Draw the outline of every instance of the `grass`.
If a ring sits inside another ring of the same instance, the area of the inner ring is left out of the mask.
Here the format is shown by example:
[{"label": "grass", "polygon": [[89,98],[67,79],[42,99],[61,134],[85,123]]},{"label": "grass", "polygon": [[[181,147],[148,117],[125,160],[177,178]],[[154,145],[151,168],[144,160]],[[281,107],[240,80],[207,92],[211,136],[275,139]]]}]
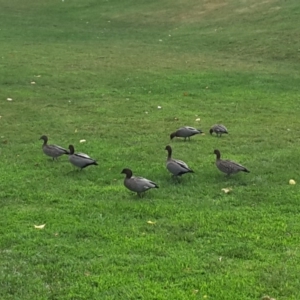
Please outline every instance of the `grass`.
[{"label": "grass", "polygon": [[[297,0],[283,1],[169,1],[40,1],[0,0],[0,78],[1,82],[0,189],[1,216],[0,223],[0,299],[219,299],[260,299],[267,295],[277,299],[299,299],[299,241],[299,172],[297,156],[300,142],[299,133],[299,50],[300,5]],[[73,143],[77,151],[88,153],[100,164],[75,173],[66,156],[55,162],[43,155],[39,138],[43,133],[49,136],[49,142],[66,147]],[[142,200],[124,188],[121,169],[130,167],[136,175],[144,176],[158,183],[161,189],[149,191]],[[184,176],[180,184],[173,183],[164,165],[166,157],[164,149],[167,144],[173,145],[174,157],[186,161],[195,173]],[[227,178],[215,168],[213,151],[219,148],[223,157],[237,161],[249,168],[251,172]],[[169,133],[184,125],[200,127],[207,135],[193,137],[190,142],[169,141]],[[218,122],[226,124],[230,134],[221,138],[212,137],[207,133],[211,125]],[[232,193],[224,194],[220,189],[231,186]],[[34,229],[39,224],[47,224],[43,230]],[[287,184],[292,177],[297,185]]]}]

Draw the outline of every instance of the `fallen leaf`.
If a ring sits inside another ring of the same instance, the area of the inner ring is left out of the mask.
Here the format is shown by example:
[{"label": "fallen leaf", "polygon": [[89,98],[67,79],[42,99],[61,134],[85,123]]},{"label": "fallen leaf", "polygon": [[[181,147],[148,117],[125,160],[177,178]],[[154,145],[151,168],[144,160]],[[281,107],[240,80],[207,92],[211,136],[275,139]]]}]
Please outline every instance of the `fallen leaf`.
[{"label": "fallen leaf", "polygon": [[200,118],[198,118],[194,121],[199,122],[200,120]]},{"label": "fallen leaf", "polygon": [[156,224],[156,222],[150,221],[151,220],[147,221],[147,223],[152,225]]},{"label": "fallen leaf", "polygon": [[35,225],[33,226],[37,229],[43,229],[44,228],[46,224],[41,224],[43,225]]},{"label": "fallen leaf", "polygon": [[157,106],[158,110],[159,109],[163,108],[161,106]]},{"label": "fallen leaf", "polygon": [[7,101],[12,101],[14,99],[10,98],[7,98]]},{"label": "fallen leaf", "polygon": [[276,300],[276,299],[271,297],[267,295],[265,296],[264,296],[260,299],[265,300]]},{"label": "fallen leaf", "polygon": [[225,193],[226,193],[226,194],[231,192],[233,190],[230,188],[222,188],[224,189],[220,189]]},{"label": "fallen leaf", "polygon": [[32,85],[36,84],[36,82],[32,81],[31,83]]},{"label": "fallen leaf", "polygon": [[295,180],[291,179],[289,181],[290,186],[291,185],[295,185],[296,184]]},{"label": "fallen leaf", "polygon": [[87,140],[83,139],[79,141],[81,142],[79,143],[82,143],[87,142],[85,141]]}]

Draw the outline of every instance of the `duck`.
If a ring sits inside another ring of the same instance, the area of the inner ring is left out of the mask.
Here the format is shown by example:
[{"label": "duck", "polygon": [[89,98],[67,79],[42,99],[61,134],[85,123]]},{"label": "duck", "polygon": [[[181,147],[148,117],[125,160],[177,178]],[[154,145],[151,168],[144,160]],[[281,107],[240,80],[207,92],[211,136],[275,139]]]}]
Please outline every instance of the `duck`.
[{"label": "duck", "polygon": [[190,137],[195,135],[203,133],[202,130],[194,128],[195,127],[185,126],[178,129],[178,130],[170,134],[170,138],[171,140],[175,137],[183,137],[185,142],[187,137],[190,141]]},{"label": "duck", "polygon": [[216,165],[219,170],[229,176],[229,175],[237,173],[241,171],[243,172],[250,173],[250,171],[245,167],[240,164],[230,160],[222,160],[221,158],[221,154],[219,150],[215,149],[214,152],[214,153],[216,156]]},{"label": "duck", "polygon": [[227,129],[224,125],[220,124],[216,124],[214,125],[210,128],[209,132],[211,135],[215,132],[217,136],[221,137],[223,133],[224,134],[228,134],[228,130]]},{"label": "duck", "polygon": [[70,163],[77,167],[81,170],[91,165],[98,165],[98,163],[93,159],[86,154],[84,153],[75,153],[75,150],[73,145],[69,145],[69,159]]},{"label": "duck", "polygon": [[154,182],[145,178],[133,176],[133,173],[131,169],[125,168],[121,171],[121,174],[125,174],[126,176],[124,180],[124,186],[128,189],[134,192],[136,192],[139,197],[142,197],[143,193],[144,193],[148,190],[154,188],[159,188],[159,186]]},{"label": "duck", "polygon": [[167,161],[166,162],[166,166],[167,170],[171,173],[173,177],[179,177],[187,173],[194,173],[194,171],[188,167],[188,165],[184,162],[180,160],[172,158],[172,150],[171,146],[167,145],[165,148],[165,149],[168,153]]},{"label": "duck", "polygon": [[42,147],[43,152],[48,156],[52,157],[53,161],[56,159],[57,160],[59,156],[66,154],[69,154],[69,151],[66,149],[60,146],[56,145],[49,145],[47,144],[48,140],[48,138],[46,135],[42,135],[39,139],[44,141]]}]

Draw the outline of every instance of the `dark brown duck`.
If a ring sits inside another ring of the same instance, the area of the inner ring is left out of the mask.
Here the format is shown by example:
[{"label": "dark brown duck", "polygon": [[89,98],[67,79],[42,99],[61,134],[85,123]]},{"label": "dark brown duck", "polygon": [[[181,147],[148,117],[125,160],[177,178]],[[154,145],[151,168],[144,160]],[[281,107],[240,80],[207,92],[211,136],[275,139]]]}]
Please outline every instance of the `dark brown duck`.
[{"label": "dark brown duck", "polygon": [[241,172],[245,172],[249,173],[250,171],[246,168],[240,164],[230,160],[222,160],[220,151],[216,149],[215,151],[214,149],[214,153],[216,156],[216,165],[219,170],[224,173],[228,175],[234,174],[243,171]]}]

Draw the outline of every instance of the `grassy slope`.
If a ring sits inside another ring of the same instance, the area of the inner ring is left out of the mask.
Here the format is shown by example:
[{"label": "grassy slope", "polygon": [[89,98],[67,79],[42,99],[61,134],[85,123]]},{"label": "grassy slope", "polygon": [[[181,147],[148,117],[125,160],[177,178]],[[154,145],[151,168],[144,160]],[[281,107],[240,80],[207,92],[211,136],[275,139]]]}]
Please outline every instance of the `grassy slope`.
[{"label": "grassy slope", "polygon": [[[287,185],[290,178],[300,181],[297,156],[299,141],[299,16],[300,10],[298,1],[266,1],[259,5],[256,1],[172,1],[48,1],[1,1],[0,18],[1,141],[0,145],[1,185],[0,193],[1,209],[1,246],[0,299],[145,299],[257,299],[267,294],[279,299],[299,299],[299,187]],[[215,122],[224,122],[231,134],[219,140],[208,135],[195,137],[190,143],[172,142],[175,157],[185,160],[197,173],[184,177],[181,184],[174,185],[164,167],[169,132],[183,125],[199,126],[206,131]],[[40,134],[48,134],[50,142],[65,146],[72,142],[79,151],[86,152],[99,161],[99,167],[92,167],[80,173],[68,173],[72,168],[65,157],[55,164],[41,154]],[[142,201],[124,189],[120,172],[123,167],[131,167],[136,174],[155,180],[162,188],[148,193]],[[252,172],[227,179],[215,169],[213,148],[219,148],[224,156],[245,164]],[[220,188],[233,187],[232,194],[223,195]],[[33,224],[47,225],[40,231],[33,228]],[[201,124],[195,123],[196,115],[201,117]],[[86,144],[79,144],[79,139],[87,139]],[[155,221],[155,225],[146,224],[148,220]]]}]

